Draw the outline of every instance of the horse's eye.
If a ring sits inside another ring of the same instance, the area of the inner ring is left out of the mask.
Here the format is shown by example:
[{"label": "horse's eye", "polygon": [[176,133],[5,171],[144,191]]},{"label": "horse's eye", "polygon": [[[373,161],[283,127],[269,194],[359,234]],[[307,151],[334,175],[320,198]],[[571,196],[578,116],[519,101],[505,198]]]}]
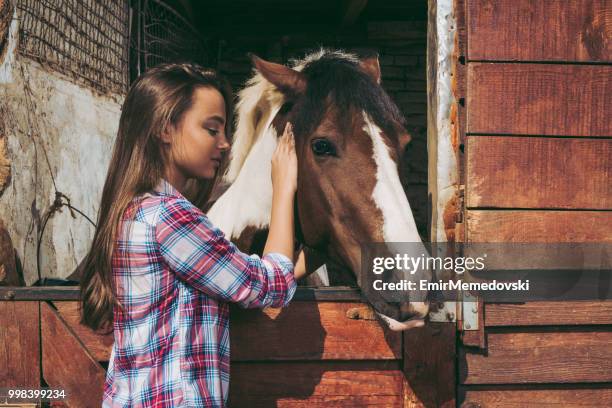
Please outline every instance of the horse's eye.
[{"label": "horse's eye", "polygon": [[312,150],[315,155],[320,156],[336,156],[336,151],[335,147],[332,142],[326,139],[320,138],[318,139],[314,139],[311,144]]}]

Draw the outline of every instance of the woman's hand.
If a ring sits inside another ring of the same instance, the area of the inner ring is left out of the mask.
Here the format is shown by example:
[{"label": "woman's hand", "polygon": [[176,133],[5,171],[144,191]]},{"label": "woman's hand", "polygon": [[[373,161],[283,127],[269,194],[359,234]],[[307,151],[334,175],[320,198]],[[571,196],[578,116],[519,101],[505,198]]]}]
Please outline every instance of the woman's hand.
[{"label": "woman's hand", "polygon": [[273,155],[271,167],[273,190],[271,217],[268,236],[264,250],[264,254],[272,252],[280,253],[291,259],[293,258],[294,236],[294,202],[297,185],[297,160],[293,135],[290,124],[288,123],[283,134],[279,139],[277,147]]},{"label": "woman's hand", "polygon": [[276,193],[294,195],[297,188],[297,159],[295,149],[295,143],[291,125],[289,121],[285,127],[283,135],[279,139],[277,146],[272,157],[272,171],[271,169],[272,178],[273,192]]}]

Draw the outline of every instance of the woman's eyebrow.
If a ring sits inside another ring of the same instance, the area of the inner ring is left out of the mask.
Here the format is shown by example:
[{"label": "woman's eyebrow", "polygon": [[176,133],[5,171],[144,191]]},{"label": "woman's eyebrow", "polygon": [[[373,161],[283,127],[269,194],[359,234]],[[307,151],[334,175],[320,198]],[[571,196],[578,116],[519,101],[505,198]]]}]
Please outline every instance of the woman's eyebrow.
[{"label": "woman's eyebrow", "polygon": [[215,121],[222,125],[226,124],[225,123],[225,119],[223,117],[216,115],[209,117],[205,120],[207,121],[211,121],[209,120]]}]

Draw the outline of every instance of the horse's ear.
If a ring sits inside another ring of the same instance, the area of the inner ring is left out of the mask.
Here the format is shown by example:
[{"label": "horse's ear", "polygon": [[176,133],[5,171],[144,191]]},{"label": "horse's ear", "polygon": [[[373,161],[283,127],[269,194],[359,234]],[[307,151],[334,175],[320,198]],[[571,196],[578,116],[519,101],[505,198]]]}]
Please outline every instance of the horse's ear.
[{"label": "horse's ear", "polygon": [[412,139],[412,138],[411,134],[406,131],[403,132],[399,134],[399,150],[400,154],[404,154],[407,145],[409,144]]},{"label": "horse's ear", "polygon": [[363,58],[360,61],[359,65],[367,74],[371,76],[376,83],[380,84],[381,80],[381,73],[380,66],[378,58],[378,55],[374,55],[374,56]]},{"label": "horse's ear", "polygon": [[306,79],[304,74],[300,72],[280,64],[266,61],[253,54],[248,54],[254,66],[261,75],[278,88],[282,93],[296,94],[300,94],[304,92],[306,88]]}]

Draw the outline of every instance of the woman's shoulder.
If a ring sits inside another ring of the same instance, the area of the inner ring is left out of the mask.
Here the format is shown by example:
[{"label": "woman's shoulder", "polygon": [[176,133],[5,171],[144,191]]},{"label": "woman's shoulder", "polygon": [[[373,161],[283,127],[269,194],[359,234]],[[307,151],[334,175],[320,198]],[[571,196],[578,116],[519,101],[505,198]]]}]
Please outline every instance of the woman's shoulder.
[{"label": "woman's shoulder", "polygon": [[157,225],[161,220],[169,215],[190,216],[198,217],[201,212],[199,209],[183,197],[165,194],[161,194],[155,191],[151,191],[135,196],[129,204],[124,213],[123,219],[139,222],[143,222],[153,226]]},{"label": "woman's shoulder", "polygon": [[153,227],[157,227],[161,224],[169,224],[177,227],[181,224],[186,224],[197,223],[206,228],[213,228],[213,227],[206,215],[196,206],[166,183],[161,183],[159,186],[152,190],[139,195],[133,199],[125,213],[127,217],[132,220],[146,223]]}]

